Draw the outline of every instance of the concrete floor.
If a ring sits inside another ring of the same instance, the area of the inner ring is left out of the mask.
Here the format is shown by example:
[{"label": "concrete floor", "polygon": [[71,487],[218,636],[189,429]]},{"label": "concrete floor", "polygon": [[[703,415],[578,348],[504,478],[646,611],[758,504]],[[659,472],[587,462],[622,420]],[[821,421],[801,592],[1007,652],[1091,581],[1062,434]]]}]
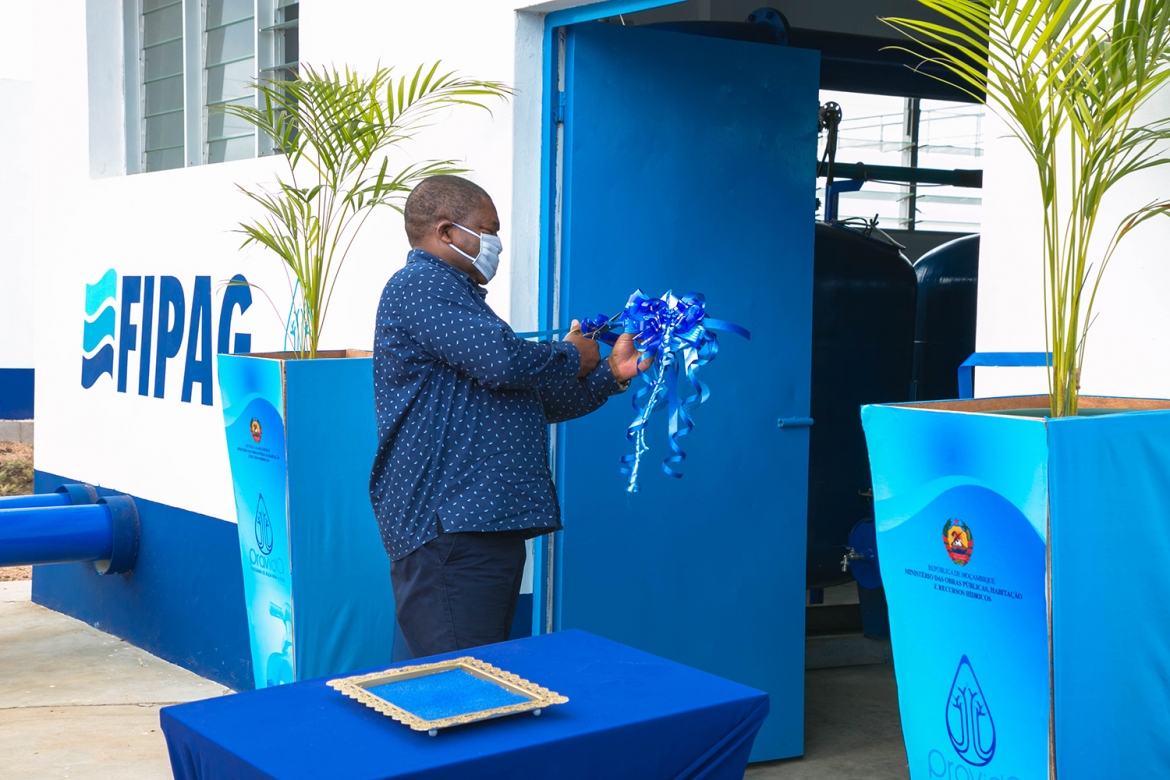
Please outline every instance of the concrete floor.
[{"label": "concrete floor", "polygon": [[[159,729],[158,709],[165,705],[227,694],[229,690],[80,622],[30,603],[30,582],[0,582],[0,777],[4,780],[56,780],[61,777],[94,780],[166,780],[171,777],[164,739]],[[901,736],[892,665],[876,665],[813,670],[806,672],[806,755],[799,759],[753,764],[744,777],[754,780],[903,780],[909,778]]]},{"label": "concrete floor", "polygon": [[171,777],[165,742],[159,728],[158,710],[161,706],[221,695],[230,691],[85,624],[30,603],[31,581],[0,583],[0,778],[7,780],[57,780],[61,778],[85,778],[89,780],[161,780]]},{"label": "concrete floor", "polygon": [[889,663],[872,665],[810,670],[806,672],[805,756],[798,758],[750,765],[744,778],[751,780],[907,780],[909,775],[901,730],[893,668]]}]

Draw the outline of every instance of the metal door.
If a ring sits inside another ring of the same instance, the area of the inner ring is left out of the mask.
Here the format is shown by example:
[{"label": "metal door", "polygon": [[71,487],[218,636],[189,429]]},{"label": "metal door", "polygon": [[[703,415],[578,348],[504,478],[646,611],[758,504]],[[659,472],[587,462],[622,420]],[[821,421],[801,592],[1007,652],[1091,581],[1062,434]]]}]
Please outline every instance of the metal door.
[{"label": "metal door", "polygon": [[666,476],[658,465],[667,454],[664,414],[655,415],[639,493],[628,493],[618,459],[632,449],[623,434],[634,416],[629,395],[616,397],[595,414],[562,426],[557,438],[557,471],[566,518],[556,565],[557,624],[589,631],[770,692],[772,714],[757,740],[753,761],[798,755],[803,752],[804,601],[808,427],[778,427],[779,418],[807,418],[809,410],[814,195],[819,59],[815,52],[598,23],[568,27],[565,42],[559,310],[563,319],[617,311],[636,287],[650,294],[698,292],[706,294],[711,315],[751,329],[752,341],[722,335],[719,357],[702,371],[712,396],[695,414],[695,431],[680,441],[688,455],[682,480]]}]

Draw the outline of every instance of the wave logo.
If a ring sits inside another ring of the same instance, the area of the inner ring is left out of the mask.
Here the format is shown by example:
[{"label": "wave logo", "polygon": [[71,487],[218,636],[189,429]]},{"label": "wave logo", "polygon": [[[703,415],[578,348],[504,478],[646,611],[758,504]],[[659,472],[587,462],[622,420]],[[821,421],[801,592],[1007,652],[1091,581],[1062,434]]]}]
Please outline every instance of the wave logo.
[{"label": "wave logo", "polygon": [[948,697],[946,711],[946,725],[952,746],[962,759],[973,766],[986,766],[992,759],[996,750],[996,732],[991,712],[968,657],[964,654],[961,658]]},{"label": "wave logo", "polygon": [[90,389],[103,374],[109,374],[112,378],[114,373],[117,273],[111,267],[95,284],[86,284],[85,309],[85,319],[83,331],[83,353],[81,385],[86,389]]}]

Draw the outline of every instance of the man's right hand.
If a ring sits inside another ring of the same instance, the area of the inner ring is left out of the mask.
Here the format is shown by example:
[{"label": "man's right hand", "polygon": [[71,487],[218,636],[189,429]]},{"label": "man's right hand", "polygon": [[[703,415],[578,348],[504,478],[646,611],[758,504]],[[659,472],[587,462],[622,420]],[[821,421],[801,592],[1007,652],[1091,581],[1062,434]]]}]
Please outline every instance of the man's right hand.
[{"label": "man's right hand", "polygon": [[589,375],[600,363],[600,356],[598,343],[593,339],[585,337],[582,333],[579,320],[572,320],[570,332],[565,336],[564,340],[574,345],[580,354],[580,369],[577,378],[583,378]]}]

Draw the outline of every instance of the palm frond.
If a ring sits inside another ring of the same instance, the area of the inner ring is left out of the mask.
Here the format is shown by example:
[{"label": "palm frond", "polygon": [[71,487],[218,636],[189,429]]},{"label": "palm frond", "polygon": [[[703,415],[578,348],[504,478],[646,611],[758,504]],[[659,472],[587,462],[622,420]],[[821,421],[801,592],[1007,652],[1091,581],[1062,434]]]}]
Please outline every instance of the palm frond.
[{"label": "palm frond", "polygon": [[261,80],[253,84],[258,97],[254,104],[226,104],[221,112],[253,125],[284,157],[289,170],[289,181],[278,180],[274,189],[241,190],[262,209],[264,217],[239,225],[245,244],[256,244],[279,256],[296,279],[304,310],[308,357],[315,357],[335,283],[355,238],[372,210],[383,205],[400,212],[407,195],[423,179],[436,174],[455,174],[467,171],[450,160],[414,162],[394,172],[385,153],[440,119],[440,112],[465,106],[490,111],[489,100],[509,98],[512,90],[500,82],[468,79],[451,72],[442,72],[438,62],[399,76],[389,67],[378,67],[367,77],[345,68],[317,68],[302,63],[298,76],[290,80]]},{"label": "palm frond", "polygon": [[1170,214],[1170,203],[1152,203],[1121,220],[1104,254],[1094,263],[1090,253],[1103,198],[1129,176],[1170,162],[1162,153],[1170,139],[1170,119],[1157,119],[1141,124],[1136,118],[1151,96],[1170,82],[1170,0],[919,0],[920,4],[952,24],[906,18],[883,19],[914,44],[906,48],[927,62],[944,67],[955,86],[979,97],[1003,117],[1033,159],[1043,201],[1046,343],[1053,356],[1049,371],[1051,415],[1076,415],[1088,331],[1095,318],[1093,309],[1100,281],[1119,243],[1129,232],[1155,217]]}]

